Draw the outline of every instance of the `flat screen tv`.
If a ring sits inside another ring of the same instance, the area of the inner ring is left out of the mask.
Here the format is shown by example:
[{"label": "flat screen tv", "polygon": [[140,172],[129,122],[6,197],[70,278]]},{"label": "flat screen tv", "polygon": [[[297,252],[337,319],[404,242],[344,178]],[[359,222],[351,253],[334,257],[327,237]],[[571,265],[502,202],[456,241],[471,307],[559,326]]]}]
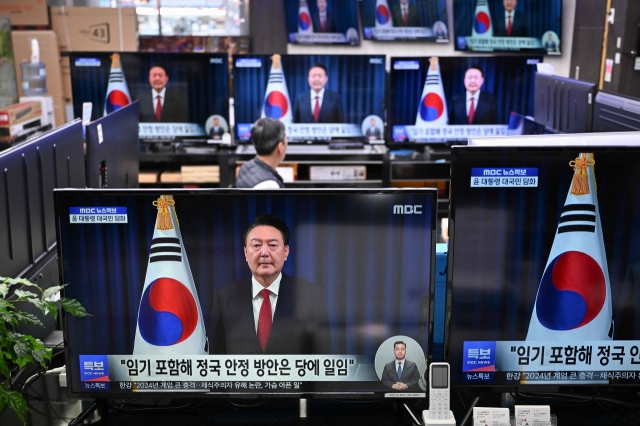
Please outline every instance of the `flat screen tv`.
[{"label": "flat screen tv", "polygon": [[520,51],[530,53],[542,53],[552,55],[560,55],[562,48],[562,0],[519,1],[515,0],[453,0],[455,43],[455,50],[484,52],[505,51]]},{"label": "flat screen tv", "polygon": [[395,57],[391,58],[389,109],[389,122],[390,134],[388,140],[391,146],[419,143],[443,143],[457,141],[466,141],[470,137],[507,136],[511,112],[533,116],[534,94],[534,79],[537,63],[543,59],[539,56],[459,57]]},{"label": "flat screen tv", "polygon": [[[431,189],[389,190],[284,190],[277,191],[231,190],[179,190],[168,192],[145,190],[93,190],[59,191],[55,192],[61,281],[67,283],[64,295],[78,299],[93,316],[84,318],[64,317],[69,390],[75,395],[125,398],[145,398],[169,394],[192,397],[238,394],[298,395],[331,393],[336,395],[426,397],[423,376],[430,347],[432,317],[429,306],[433,293],[436,191]],[[405,359],[399,379],[394,359]]]},{"label": "flat screen tv", "polygon": [[332,139],[356,139],[373,143],[383,143],[386,76],[384,55],[250,55],[246,56],[234,56],[234,69],[233,73],[237,140],[249,142],[252,124],[261,117],[269,117],[279,119],[287,125],[287,139],[293,142],[313,141],[326,143]]},{"label": "flat screen tv", "polygon": [[101,52],[70,52],[70,66],[75,117],[82,117],[83,102],[93,103],[91,119],[92,121],[129,104],[134,100],[138,100],[140,117],[139,136],[141,140],[154,141],[167,141],[187,139],[202,139],[221,140],[224,133],[229,133],[228,100],[229,96],[228,61],[226,54],[201,53]]},{"label": "flat screen tv", "polygon": [[452,147],[451,206],[449,220],[450,244],[447,280],[449,298],[445,348],[447,360],[451,365],[451,384],[457,387],[484,387],[525,391],[536,385],[540,387],[638,385],[640,381],[640,273],[640,201],[638,147],[611,146],[473,147]]},{"label": "flat screen tv", "polygon": [[344,44],[356,46],[360,44],[360,37],[358,29],[358,0],[284,0],[285,16],[289,43],[296,44]]},{"label": "flat screen tv", "polygon": [[388,41],[403,40],[426,40],[447,43],[450,36],[447,21],[447,12],[445,0],[360,0],[360,7],[364,37],[368,40],[384,40]]}]

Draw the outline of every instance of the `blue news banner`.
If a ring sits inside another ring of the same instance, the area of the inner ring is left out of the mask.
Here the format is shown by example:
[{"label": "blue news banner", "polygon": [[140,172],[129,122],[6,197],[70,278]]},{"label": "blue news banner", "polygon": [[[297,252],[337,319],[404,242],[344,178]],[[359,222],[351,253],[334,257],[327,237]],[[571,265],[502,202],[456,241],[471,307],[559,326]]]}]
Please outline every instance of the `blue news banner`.
[{"label": "blue news banner", "polygon": [[538,187],[538,168],[472,168],[471,179],[471,187]]},{"label": "blue news banner", "polygon": [[92,206],[88,207],[69,207],[70,223],[73,224],[88,224],[93,223],[97,224],[106,223],[128,223],[127,208],[125,207],[99,207]]}]

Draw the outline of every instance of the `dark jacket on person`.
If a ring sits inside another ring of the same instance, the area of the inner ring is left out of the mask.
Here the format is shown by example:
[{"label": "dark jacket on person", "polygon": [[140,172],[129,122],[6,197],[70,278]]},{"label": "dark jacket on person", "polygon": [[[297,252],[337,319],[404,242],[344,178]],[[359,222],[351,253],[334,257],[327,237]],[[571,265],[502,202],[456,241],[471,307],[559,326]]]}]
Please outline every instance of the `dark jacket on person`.
[{"label": "dark jacket on person", "polygon": [[256,157],[246,163],[240,168],[236,182],[236,188],[252,188],[260,183],[268,180],[272,180],[277,182],[281,188],[284,188],[283,178],[274,170],[268,165],[258,158]]}]

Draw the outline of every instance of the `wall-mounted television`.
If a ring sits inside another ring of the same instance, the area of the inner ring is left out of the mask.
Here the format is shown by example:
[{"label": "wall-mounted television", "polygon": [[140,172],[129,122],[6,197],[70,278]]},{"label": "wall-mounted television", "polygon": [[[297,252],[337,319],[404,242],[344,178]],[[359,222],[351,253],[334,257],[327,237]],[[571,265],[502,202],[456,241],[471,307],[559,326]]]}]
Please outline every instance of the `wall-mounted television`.
[{"label": "wall-mounted television", "polygon": [[360,44],[360,37],[358,29],[358,0],[285,0],[285,16],[289,43],[296,44],[344,44],[356,46]]},{"label": "wall-mounted television", "polygon": [[[68,316],[64,318],[69,390],[74,394],[124,398],[148,398],[161,395],[206,396],[241,394],[301,395],[327,393],[373,397],[425,397],[424,373],[430,349],[435,241],[436,190],[429,189],[393,190],[282,190],[276,192],[263,190],[176,190],[168,193],[155,190],[93,190],[59,191],[55,192],[61,281],[67,283],[64,295],[78,299],[93,316],[80,319]],[[394,366],[397,359],[404,360],[401,372]]]},{"label": "wall-mounted television", "polygon": [[543,53],[551,55],[560,55],[562,40],[562,0],[519,1],[515,0],[453,0],[455,43],[456,50],[483,52],[506,51],[520,51],[530,53]]},{"label": "wall-mounted television", "polygon": [[425,40],[445,43],[449,41],[450,33],[447,22],[446,0],[360,0],[360,7],[364,38],[368,40],[398,41],[407,40]]},{"label": "wall-mounted television", "polygon": [[129,104],[134,100],[139,100],[140,127],[139,134],[141,140],[156,141],[169,141],[189,138],[221,140],[223,134],[229,132],[228,100],[229,96],[228,61],[226,54],[201,53],[99,52],[70,52],[70,64],[75,117],[81,117],[83,103],[92,102],[92,121]]},{"label": "wall-mounted television", "polygon": [[287,137],[289,141],[300,142],[308,141],[327,142],[333,139],[355,139],[375,143],[383,143],[384,130],[386,73],[384,55],[253,55],[241,56],[234,56],[234,87],[236,134],[238,141],[249,141],[252,124],[261,117],[269,117],[279,119],[287,125]]}]

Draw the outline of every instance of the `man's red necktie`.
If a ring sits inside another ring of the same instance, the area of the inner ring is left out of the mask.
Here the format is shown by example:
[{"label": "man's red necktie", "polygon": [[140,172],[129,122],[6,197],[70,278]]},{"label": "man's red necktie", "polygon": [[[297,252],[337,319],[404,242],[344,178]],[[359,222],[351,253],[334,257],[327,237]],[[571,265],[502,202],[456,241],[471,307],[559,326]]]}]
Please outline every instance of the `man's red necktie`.
[{"label": "man's red necktie", "polygon": [[259,314],[257,333],[260,345],[263,351],[265,350],[268,340],[272,324],[272,309],[270,299],[269,297],[271,292],[267,289],[263,289],[260,293],[263,299]]},{"label": "man's red necktie", "polygon": [[408,22],[407,9],[405,8],[403,8],[403,20],[404,26],[408,26]]},{"label": "man's red necktie", "polygon": [[326,20],[323,16],[321,23],[321,27],[323,33],[324,32],[326,31]]},{"label": "man's red necktie", "polygon": [[470,100],[471,102],[471,104],[469,109],[468,118],[468,122],[469,124],[473,124],[473,120],[475,112],[474,103],[474,99],[472,96]]},{"label": "man's red necktie", "polygon": [[319,121],[320,107],[319,100],[319,96],[316,96],[315,99],[316,100],[313,113],[314,121],[317,123]]},{"label": "man's red necktie", "polygon": [[155,98],[157,98],[156,111],[155,110],[156,121],[160,122],[162,113],[162,107],[161,98],[159,95]]},{"label": "man's red necktie", "polygon": [[512,26],[512,19],[510,13],[508,16],[508,17],[507,36],[511,36]]}]

